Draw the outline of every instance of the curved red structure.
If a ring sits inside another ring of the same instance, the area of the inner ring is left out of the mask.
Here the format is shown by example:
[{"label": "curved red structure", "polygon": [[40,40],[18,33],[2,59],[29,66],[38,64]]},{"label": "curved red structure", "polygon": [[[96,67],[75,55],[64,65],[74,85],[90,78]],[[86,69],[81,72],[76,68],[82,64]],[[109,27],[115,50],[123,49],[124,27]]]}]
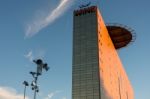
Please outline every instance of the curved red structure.
[{"label": "curved red structure", "polygon": [[107,29],[114,45],[116,49],[119,49],[128,45],[133,39],[133,37],[131,31],[125,28],[120,26],[114,26],[116,25],[112,26],[114,25],[110,26],[112,25],[109,26],[108,24]]}]

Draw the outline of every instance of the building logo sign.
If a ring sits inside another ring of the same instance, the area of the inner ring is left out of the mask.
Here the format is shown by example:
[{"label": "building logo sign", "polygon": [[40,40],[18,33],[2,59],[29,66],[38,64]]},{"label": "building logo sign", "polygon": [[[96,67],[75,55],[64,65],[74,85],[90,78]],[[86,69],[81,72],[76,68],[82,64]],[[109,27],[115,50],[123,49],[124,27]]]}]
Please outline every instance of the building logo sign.
[{"label": "building logo sign", "polygon": [[96,11],[97,7],[95,6],[91,6],[93,7],[90,7],[82,9],[76,10],[74,11],[74,15],[77,16],[83,15],[88,13],[92,13]]}]

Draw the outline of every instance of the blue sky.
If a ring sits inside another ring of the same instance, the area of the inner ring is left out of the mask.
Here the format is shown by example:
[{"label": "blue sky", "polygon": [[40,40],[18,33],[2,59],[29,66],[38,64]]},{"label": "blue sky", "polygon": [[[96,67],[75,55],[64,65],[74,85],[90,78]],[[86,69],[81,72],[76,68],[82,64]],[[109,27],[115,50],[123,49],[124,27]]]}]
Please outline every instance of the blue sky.
[{"label": "blue sky", "polygon": [[[32,78],[28,71],[35,70],[36,66],[30,59],[41,58],[46,62],[47,62],[51,69],[47,72],[44,71],[42,76],[39,78],[40,92],[37,99],[71,99],[71,87],[72,53],[72,14],[73,10],[78,8],[78,5],[82,2],[88,2],[84,0],[32,0],[0,0],[0,61],[0,67],[1,65],[0,74],[0,98],[5,99],[10,99],[9,96],[14,97],[14,99],[20,99],[21,96],[22,98],[24,86],[21,84],[25,80],[31,82]],[[150,6],[149,7],[150,1],[148,0],[123,0],[125,1],[117,0],[87,0],[93,2],[93,5],[97,3],[101,11],[105,23],[120,23],[128,26],[134,29],[136,33],[136,41],[132,44],[127,47],[120,50],[118,52],[133,87],[135,95],[135,99],[150,99],[149,85],[150,81],[149,77],[150,75],[149,68],[150,62],[150,45],[149,47],[150,38],[149,40],[150,35],[149,30],[150,16],[149,12]],[[27,89],[27,94],[30,99],[33,97],[32,92],[30,86]],[[4,93],[5,98],[1,98]]]}]

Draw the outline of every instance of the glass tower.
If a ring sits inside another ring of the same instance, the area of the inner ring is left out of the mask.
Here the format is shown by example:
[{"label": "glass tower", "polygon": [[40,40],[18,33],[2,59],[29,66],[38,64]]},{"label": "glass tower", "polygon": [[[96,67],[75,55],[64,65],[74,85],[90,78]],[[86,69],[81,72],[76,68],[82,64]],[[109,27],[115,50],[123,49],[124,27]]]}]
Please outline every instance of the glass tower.
[{"label": "glass tower", "polygon": [[77,10],[74,11],[73,24],[73,56],[72,83],[72,99],[133,99],[133,91],[127,76],[122,65],[120,60],[109,35],[105,25],[98,9],[95,5],[90,7],[84,8]]}]

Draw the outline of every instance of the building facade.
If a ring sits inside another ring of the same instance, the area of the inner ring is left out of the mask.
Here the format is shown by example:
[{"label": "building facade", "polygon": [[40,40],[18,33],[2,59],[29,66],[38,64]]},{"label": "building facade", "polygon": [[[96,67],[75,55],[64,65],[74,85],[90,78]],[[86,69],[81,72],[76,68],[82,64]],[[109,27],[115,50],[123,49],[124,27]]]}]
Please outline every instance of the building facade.
[{"label": "building facade", "polygon": [[73,61],[72,66],[73,64],[72,73],[72,99],[134,99],[133,92],[132,88],[122,64],[119,58],[116,50],[113,44],[106,27],[99,11],[97,7],[96,6],[92,6],[90,7],[84,8],[77,10],[74,11],[73,24]]}]

